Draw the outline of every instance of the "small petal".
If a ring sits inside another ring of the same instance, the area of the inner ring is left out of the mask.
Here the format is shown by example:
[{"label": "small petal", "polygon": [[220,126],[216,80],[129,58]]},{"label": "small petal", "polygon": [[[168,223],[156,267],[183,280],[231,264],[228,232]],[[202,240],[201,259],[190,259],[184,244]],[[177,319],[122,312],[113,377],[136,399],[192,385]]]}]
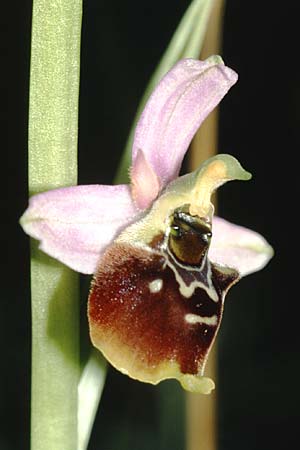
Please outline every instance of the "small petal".
[{"label": "small petal", "polygon": [[210,260],[218,265],[225,266],[236,269],[242,276],[255,272],[263,268],[273,256],[273,249],[261,235],[251,230],[231,223],[218,217],[214,217],[212,227],[213,235],[209,255]]},{"label": "small petal", "polygon": [[90,185],[57,189],[33,196],[29,202],[29,206],[22,217],[20,222],[25,232],[35,239],[40,240],[40,249],[75,270],[87,274],[94,273],[100,254],[119,232],[136,217],[137,211],[132,201],[129,186],[125,185],[112,186]]},{"label": "small petal", "polygon": [[137,125],[132,152],[133,166],[135,166],[139,150],[143,150],[145,157],[152,168],[161,180],[162,187],[178,175],[183,158],[194,135],[203,121],[220,101],[230,88],[238,80],[235,72],[225,66],[221,58],[215,56],[203,61],[188,59],[179,61],[160,82],[150,97]]},{"label": "small petal", "polygon": [[159,180],[156,174],[148,163],[142,150],[138,150],[134,165],[131,170],[131,182],[132,196],[139,209],[147,209],[152,203],[157,196],[160,190]]}]

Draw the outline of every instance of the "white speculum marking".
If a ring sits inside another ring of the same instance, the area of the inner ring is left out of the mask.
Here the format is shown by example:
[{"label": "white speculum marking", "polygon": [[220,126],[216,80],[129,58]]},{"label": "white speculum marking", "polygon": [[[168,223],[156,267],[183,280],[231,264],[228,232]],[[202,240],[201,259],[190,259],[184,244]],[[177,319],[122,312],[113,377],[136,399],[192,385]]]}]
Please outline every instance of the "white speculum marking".
[{"label": "white speculum marking", "polygon": [[185,314],[185,321],[190,324],[203,324],[211,326],[213,326],[217,325],[217,317],[218,316],[214,315],[210,317],[204,317],[189,313],[191,314]]},{"label": "white speculum marking", "polygon": [[[178,272],[175,266],[171,261],[172,254],[168,251],[168,239],[170,232],[170,228],[169,226],[165,232],[164,242],[161,247],[161,251],[156,252],[154,253],[160,254],[166,258],[164,267],[169,266],[173,272],[177,281],[179,285],[179,290],[182,296],[189,298],[194,294],[196,288],[204,289],[208,295],[213,301],[217,303],[219,299],[218,295],[212,283],[211,278],[211,266],[209,261],[204,257],[200,267],[189,267],[190,271],[200,272],[203,268],[206,261],[208,264],[207,282],[208,286],[201,282],[196,280],[187,286],[182,278]],[[184,269],[186,269],[185,265],[180,264],[180,262],[176,261],[176,265],[177,264]]]},{"label": "white speculum marking", "polygon": [[167,259],[166,263],[173,271],[176,279],[179,285],[179,291],[184,297],[189,298],[194,294],[196,288],[200,288],[205,290],[208,295],[216,304],[219,300],[217,293],[211,281],[211,274],[210,263],[209,265],[207,283],[208,281],[208,286],[205,286],[202,282],[195,280],[188,287],[184,282],[184,281],[177,271],[175,266]]},{"label": "white speculum marking", "polygon": [[162,289],[163,285],[163,280],[161,279],[156,279],[149,283],[149,289],[151,293],[157,293]]}]

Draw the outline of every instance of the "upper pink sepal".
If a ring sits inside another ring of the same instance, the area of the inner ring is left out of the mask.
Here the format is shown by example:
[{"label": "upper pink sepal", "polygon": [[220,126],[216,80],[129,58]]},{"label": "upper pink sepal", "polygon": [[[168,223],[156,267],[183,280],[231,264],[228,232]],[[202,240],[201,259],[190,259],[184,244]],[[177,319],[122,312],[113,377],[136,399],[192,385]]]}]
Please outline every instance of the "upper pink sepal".
[{"label": "upper pink sepal", "polygon": [[137,210],[132,200],[129,186],[125,185],[110,186],[98,185],[87,185],[56,189],[30,197],[29,206],[20,221],[26,233],[40,241],[40,248],[49,255],[57,259],[76,271],[86,274],[94,274],[101,251],[136,217]]},{"label": "upper pink sepal", "polygon": [[139,209],[146,209],[151,206],[151,205],[156,198],[160,190],[159,180],[156,174],[145,158],[144,152],[142,150],[138,150],[130,173],[131,175],[131,184],[132,196],[136,204]]},{"label": "upper pink sepal", "polygon": [[159,178],[161,187],[165,186],[178,175],[183,158],[194,135],[203,121],[220,101],[230,88],[237,80],[237,74],[226,66],[220,57],[214,56],[204,61],[185,59],[178,62],[162,79],[150,97],[141,116],[137,125],[132,151],[132,161],[134,167],[140,150],[142,150],[148,163]]},{"label": "upper pink sepal", "polygon": [[273,256],[273,249],[263,237],[258,233],[243,227],[231,223],[225,220],[215,216],[212,223],[212,239],[209,253],[209,257],[211,261],[222,266],[226,266],[237,270],[241,276],[244,276],[257,271],[263,268]]}]

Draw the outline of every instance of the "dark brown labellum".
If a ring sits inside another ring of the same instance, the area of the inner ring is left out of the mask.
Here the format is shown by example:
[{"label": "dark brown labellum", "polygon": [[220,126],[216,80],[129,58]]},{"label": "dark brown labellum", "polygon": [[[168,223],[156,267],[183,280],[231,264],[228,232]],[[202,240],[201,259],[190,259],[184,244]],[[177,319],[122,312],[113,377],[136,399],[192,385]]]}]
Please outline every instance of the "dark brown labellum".
[{"label": "dark brown labellum", "polygon": [[237,272],[229,269],[223,270],[210,263],[207,256],[211,234],[210,226],[201,219],[189,215],[185,210],[181,209],[174,212],[166,235],[156,236],[149,246],[136,245],[116,242],[110,246],[104,255],[94,278],[89,300],[89,317],[91,337],[95,346],[100,349],[113,365],[134,378],[155,383],[165,378],[179,377],[178,373],[202,375],[209,350],[214,340],[222,316],[224,297],[227,290],[238,278]]}]

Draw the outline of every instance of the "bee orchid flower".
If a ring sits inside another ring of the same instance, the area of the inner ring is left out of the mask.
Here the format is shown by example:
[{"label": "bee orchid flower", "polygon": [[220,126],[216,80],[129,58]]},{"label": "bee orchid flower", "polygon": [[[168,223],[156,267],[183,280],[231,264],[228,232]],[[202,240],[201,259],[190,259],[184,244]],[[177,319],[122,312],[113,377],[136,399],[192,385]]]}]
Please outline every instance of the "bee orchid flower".
[{"label": "bee orchid flower", "polygon": [[272,256],[272,249],[263,237],[254,232],[214,216],[211,194],[222,184],[231,180],[248,180],[251,176],[232,155],[218,155],[208,160],[196,172],[178,177],[183,158],[195,133],[203,121],[237,80],[237,74],[225,65],[220,57],[215,56],[203,61],[185,59],[178,62],[162,79],[150,97],[136,127],[132,151],[131,185],[92,185],[61,188],[33,196],[21,220],[25,232],[39,241],[41,250],[79,272],[93,275],[88,305],[90,333],[92,342],[118,370],[136,379],[155,384],[166,378],[177,378],[186,390],[209,393],[214,386],[213,381],[203,375],[209,351],[215,339],[222,316],[225,294],[239,278],[262,268]]}]

